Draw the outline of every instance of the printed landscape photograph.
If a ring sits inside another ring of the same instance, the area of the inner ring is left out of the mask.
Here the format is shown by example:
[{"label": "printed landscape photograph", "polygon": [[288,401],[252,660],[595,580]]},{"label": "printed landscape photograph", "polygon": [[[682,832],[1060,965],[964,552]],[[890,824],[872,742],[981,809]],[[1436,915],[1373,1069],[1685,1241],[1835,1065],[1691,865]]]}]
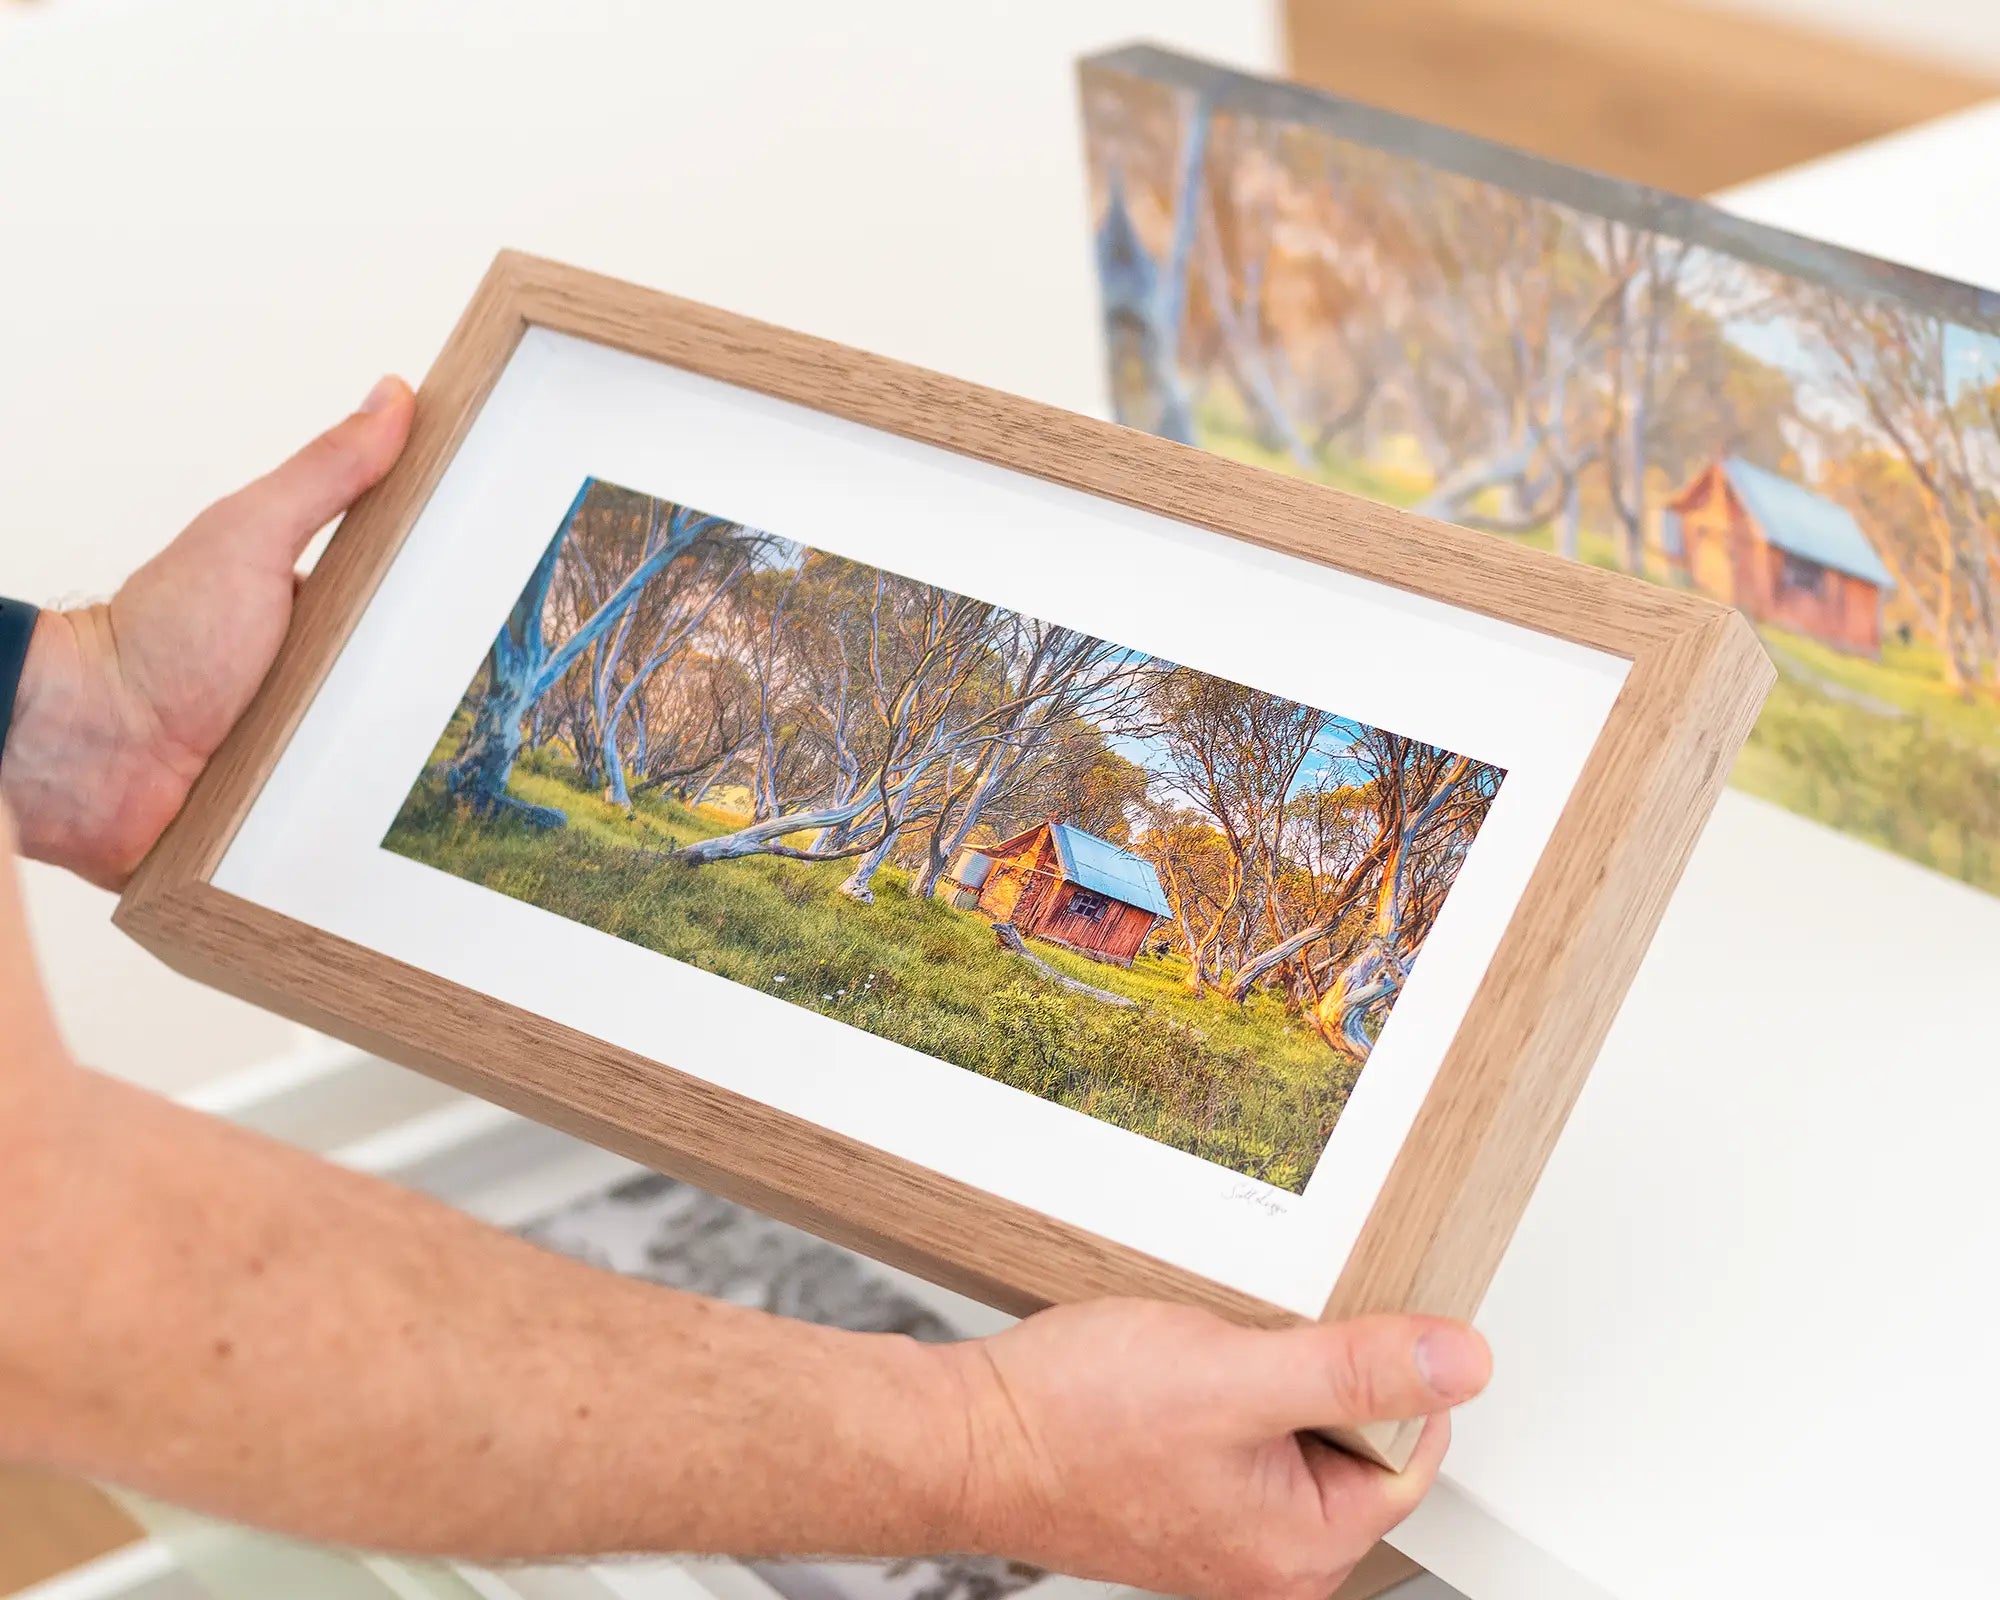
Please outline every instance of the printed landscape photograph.
[{"label": "printed landscape photograph", "polygon": [[593,479],[581,485],[383,841],[388,850],[1277,1187],[1302,1192],[1403,990],[1505,776],[1497,766],[698,510]]},{"label": "printed landscape photograph", "polygon": [[1130,425],[1736,606],[1755,624],[1780,674],[1734,777],[1740,788],[1986,890],[2000,892],[2000,297],[1800,241],[1688,202],[1577,173],[1347,104],[1136,50],[1083,71],[1095,247],[1116,415]]}]

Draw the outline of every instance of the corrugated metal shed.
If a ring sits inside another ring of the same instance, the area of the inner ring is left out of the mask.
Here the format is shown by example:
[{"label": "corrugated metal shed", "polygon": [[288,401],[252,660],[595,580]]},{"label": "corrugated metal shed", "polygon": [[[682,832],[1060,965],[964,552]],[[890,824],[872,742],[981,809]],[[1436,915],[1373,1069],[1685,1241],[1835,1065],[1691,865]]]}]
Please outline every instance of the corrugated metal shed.
[{"label": "corrugated metal shed", "polygon": [[1869,582],[1885,590],[1894,588],[1894,579],[1849,511],[1776,474],[1732,455],[1724,465],[1731,486],[1771,544],[1798,557]]},{"label": "corrugated metal shed", "polygon": [[953,877],[967,888],[976,889],[984,885],[989,875],[993,864],[990,856],[984,852],[969,848],[961,851],[954,867]]},{"label": "corrugated metal shed", "polygon": [[1066,877],[1087,889],[1163,917],[1172,914],[1154,867],[1146,860],[1070,825],[1057,823],[1051,829]]}]

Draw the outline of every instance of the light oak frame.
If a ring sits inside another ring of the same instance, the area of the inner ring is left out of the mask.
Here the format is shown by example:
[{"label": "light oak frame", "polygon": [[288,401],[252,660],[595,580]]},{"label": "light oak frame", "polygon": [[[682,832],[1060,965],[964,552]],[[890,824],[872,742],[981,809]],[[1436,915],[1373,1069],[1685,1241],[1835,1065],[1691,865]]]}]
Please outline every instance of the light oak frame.
[{"label": "light oak frame", "polygon": [[[350,512],[302,589],[292,628],[268,680],[121,898],[116,922],[179,971],[478,1095],[1014,1312],[1114,1292],[1172,1297],[1259,1325],[1296,1321],[1290,1312],[250,903],[211,883],[228,845],[528,327],[544,326],[1627,658],[1629,676],[1322,1315],[1398,1310],[1473,1314],[1774,674],[1749,625],[1726,608],[1172,443],[551,262],[503,252],[422,385],[411,442],[393,473]],[[1400,1467],[1418,1431],[1413,1422],[1337,1436],[1362,1455]]]}]

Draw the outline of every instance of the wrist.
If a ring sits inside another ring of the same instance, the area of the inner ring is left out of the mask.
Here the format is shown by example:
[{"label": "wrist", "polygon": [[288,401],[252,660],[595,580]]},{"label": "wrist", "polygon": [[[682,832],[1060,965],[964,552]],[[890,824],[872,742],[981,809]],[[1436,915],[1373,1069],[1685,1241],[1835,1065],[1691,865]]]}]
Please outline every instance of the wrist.
[{"label": "wrist", "polygon": [[938,1367],[934,1377],[952,1446],[951,1469],[954,1484],[945,1513],[950,1521],[939,1548],[958,1553],[1032,1559],[1043,1546],[1052,1500],[1048,1479],[1021,1407],[993,1358],[988,1338],[920,1348]]},{"label": "wrist", "polygon": [[13,814],[22,855],[67,868],[102,886],[116,887],[138,862],[118,855],[116,823],[143,795],[144,756],[156,743],[150,730],[134,725],[129,696],[122,693],[112,613],[105,604],[68,611],[43,611],[36,620],[22,672],[4,753],[0,753],[0,791]]},{"label": "wrist", "polygon": [[[831,1551],[851,1556],[892,1558],[944,1554],[1010,1554],[1011,1519],[1002,1514],[994,1486],[1008,1476],[995,1472],[984,1442],[991,1428],[990,1366],[974,1353],[976,1342],[931,1345],[899,1334],[865,1333],[791,1324],[785,1340],[803,1339],[802,1360],[774,1359],[770,1371],[785,1371],[782,1453],[795,1475],[804,1460],[812,1464],[800,1477],[800,1500],[765,1502],[775,1521],[709,1547],[731,1549],[764,1547],[790,1554]],[[817,1448],[800,1449],[806,1439],[817,1440]]]},{"label": "wrist", "polygon": [[666,1413],[635,1406],[647,1452],[659,1449],[658,1462],[634,1474],[627,1454],[594,1441],[564,1476],[611,1525],[587,1535],[582,1547],[797,1557],[831,1553],[854,1559],[995,1552],[975,1462],[973,1419],[980,1403],[956,1346],[926,1344],[900,1334],[853,1332],[693,1297],[665,1300],[653,1286],[620,1283],[643,1329],[642,1344],[659,1346],[663,1324],[679,1327],[665,1347],[669,1366],[645,1380],[675,1397]]},{"label": "wrist", "polygon": [[[859,1526],[834,1532],[835,1543],[870,1547],[864,1553],[895,1557],[944,1553],[991,1554],[985,1507],[976,1466],[979,1398],[958,1344],[927,1344],[899,1334],[834,1334],[841,1343],[829,1390],[861,1403],[841,1406],[847,1417],[837,1454],[860,1466],[868,1515],[885,1519],[874,1527]],[[854,1382],[863,1371],[869,1375],[865,1383]]]},{"label": "wrist", "polygon": [[0,757],[0,788],[14,817],[21,854],[68,867],[78,853],[82,807],[75,806],[82,775],[75,771],[79,709],[87,697],[85,629],[72,614],[44,609],[36,619],[16,693],[6,746]]}]

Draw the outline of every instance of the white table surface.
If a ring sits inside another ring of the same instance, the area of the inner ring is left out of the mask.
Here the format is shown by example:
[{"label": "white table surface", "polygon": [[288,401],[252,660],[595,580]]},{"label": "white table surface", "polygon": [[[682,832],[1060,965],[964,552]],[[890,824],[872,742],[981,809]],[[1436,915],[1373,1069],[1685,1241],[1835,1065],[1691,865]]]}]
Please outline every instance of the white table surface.
[{"label": "white table surface", "polygon": [[[104,588],[192,511],[350,405],[381,367],[421,371],[495,247],[522,245],[1083,410],[1102,406],[1069,58],[1137,34],[1263,68],[1278,48],[1268,8],[1197,0],[737,7],[539,0],[57,1],[44,17],[0,27],[0,588],[31,595]],[[1991,1130],[2000,1125],[2000,903],[1733,793],[1720,810],[1481,1317],[1501,1363],[1494,1393],[1464,1414],[1446,1479],[1397,1542],[1477,1600],[1711,1600],[1718,1596],[1999,1593],[1989,1535],[2000,1391],[1985,1370],[2000,1314],[2000,1196]],[[1961,117],[1743,192],[1739,210],[1958,276],[2000,283],[2000,108]],[[62,925],[50,962],[80,1026],[99,1009],[117,946],[94,918]],[[149,976],[147,1033],[201,1037],[209,1003]]]}]

